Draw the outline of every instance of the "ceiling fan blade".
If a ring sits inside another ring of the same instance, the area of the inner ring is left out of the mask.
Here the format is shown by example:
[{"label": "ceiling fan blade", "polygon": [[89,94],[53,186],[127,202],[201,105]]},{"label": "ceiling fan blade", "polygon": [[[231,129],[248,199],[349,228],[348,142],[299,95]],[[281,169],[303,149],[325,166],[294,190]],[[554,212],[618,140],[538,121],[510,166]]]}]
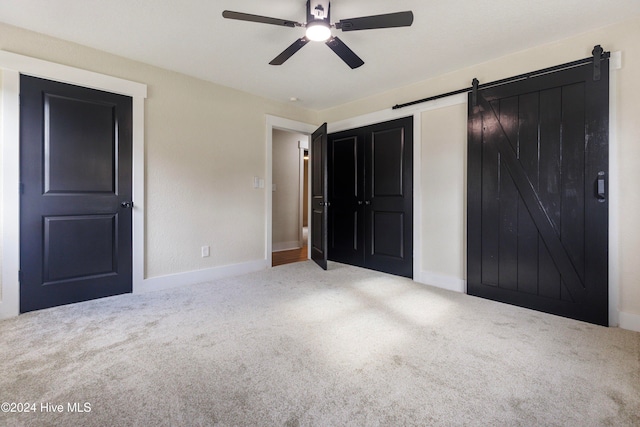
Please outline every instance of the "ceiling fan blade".
[{"label": "ceiling fan blade", "polygon": [[358,68],[365,63],[345,44],[337,37],[331,37],[326,43],[343,61],[353,69]]},{"label": "ceiling fan blade", "polygon": [[374,29],[411,26],[413,22],[413,15],[412,11],[406,11],[394,13],[347,19],[341,20],[335,24],[335,27],[344,31],[350,31]]},{"label": "ceiling fan blade", "polygon": [[310,41],[305,36],[297,40],[269,63],[271,65],[281,65],[305,45]]},{"label": "ceiling fan blade", "polygon": [[253,22],[276,25],[288,27],[300,27],[304,25],[293,21],[250,14],[239,12],[225,10],[222,14],[223,18],[245,21]]}]

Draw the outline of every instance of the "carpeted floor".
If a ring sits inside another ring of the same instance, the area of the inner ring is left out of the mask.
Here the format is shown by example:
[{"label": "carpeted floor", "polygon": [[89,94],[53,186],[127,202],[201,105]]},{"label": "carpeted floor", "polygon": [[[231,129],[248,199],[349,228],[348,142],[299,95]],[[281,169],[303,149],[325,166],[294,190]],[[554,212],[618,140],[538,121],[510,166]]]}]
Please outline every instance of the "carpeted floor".
[{"label": "carpeted floor", "polygon": [[536,426],[640,426],[640,334],[588,324],[424,286],[408,280],[335,263],[326,273],[308,261],[231,279],[142,295],[127,295],[35,312],[0,322],[0,402],[35,404],[35,413],[0,413],[1,426],[401,426],[405,425]]}]

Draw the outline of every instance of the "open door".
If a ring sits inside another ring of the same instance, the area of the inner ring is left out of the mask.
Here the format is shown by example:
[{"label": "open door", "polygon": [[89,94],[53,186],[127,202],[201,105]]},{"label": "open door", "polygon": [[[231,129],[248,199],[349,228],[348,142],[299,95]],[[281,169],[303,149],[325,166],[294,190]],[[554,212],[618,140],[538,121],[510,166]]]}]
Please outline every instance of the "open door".
[{"label": "open door", "polygon": [[312,134],[310,149],[311,149],[311,168],[312,182],[311,207],[312,211],[310,229],[311,258],[321,267],[326,270],[327,268],[328,226],[328,211],[329,203],[327,199],[328,191],[327,148],[327,124],[325,123]]}]

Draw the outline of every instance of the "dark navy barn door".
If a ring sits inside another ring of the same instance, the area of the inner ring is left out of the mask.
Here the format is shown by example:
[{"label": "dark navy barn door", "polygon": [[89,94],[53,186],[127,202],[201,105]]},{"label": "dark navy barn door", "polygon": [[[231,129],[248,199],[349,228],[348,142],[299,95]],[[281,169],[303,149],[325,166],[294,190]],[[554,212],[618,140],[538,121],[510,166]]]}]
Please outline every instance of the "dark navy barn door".
[{"label": "dark navy barn door", "polygon": [[20,174],[21,178],[20,255],[21,276],[19,309],[23,312],[130,292],[132,288],[131,220],[132,173],[132,103],[129,97],[21,75],[20,114]]},{"label": "dark navy barn door", "polygon": [[480,91],[476,108],[469,97],[468,190],[468,293],[479,296],[603,325],[608,325],[608,63],[604,62],[600,80],[594,80],[594,66],[589,64]]}]

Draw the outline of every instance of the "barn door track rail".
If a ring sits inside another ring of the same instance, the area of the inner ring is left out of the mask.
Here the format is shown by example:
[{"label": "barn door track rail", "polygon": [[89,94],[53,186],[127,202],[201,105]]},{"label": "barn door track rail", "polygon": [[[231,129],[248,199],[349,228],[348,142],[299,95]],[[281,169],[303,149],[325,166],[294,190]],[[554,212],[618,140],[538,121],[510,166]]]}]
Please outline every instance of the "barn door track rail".
[{"label": "barn door track rail", "polygon": [[594,68],[593,77],[594,81],[600,80],[601,72],[601,62],[610,57],[610,52],[604,51],[600,44],[593,47],[592,56],[579,60],[515,76],[483,84],[479,84],[478,80],[474,78],[472,86],[418,100],[396,105],[391,108],[395,110],[455,95],[472,92],[472,101],[475,107],[478,101],[477,94],[478,90],[494,87],[547,74],[566,69],[572,68],[593,62]]}]

